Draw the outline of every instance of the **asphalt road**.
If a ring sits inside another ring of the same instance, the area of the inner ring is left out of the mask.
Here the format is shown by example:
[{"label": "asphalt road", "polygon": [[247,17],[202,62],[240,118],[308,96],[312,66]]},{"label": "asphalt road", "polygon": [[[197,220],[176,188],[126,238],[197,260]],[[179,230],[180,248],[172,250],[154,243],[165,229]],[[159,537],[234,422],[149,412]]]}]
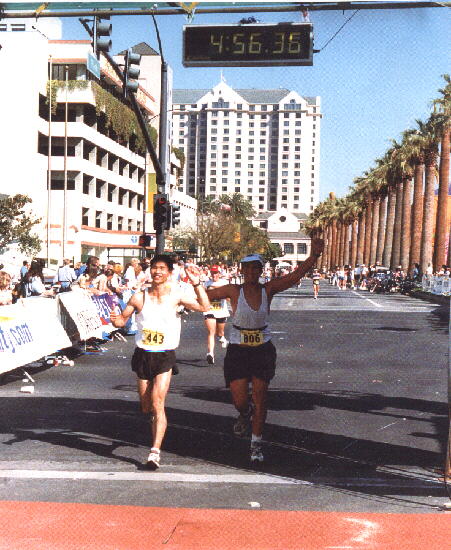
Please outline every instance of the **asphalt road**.
[{"label": "asphalt road", "polygon": [[178,358],[180,373],[173,380],[167,403],[169,426],[162,453],[162,468],[152,474],[141,467],[149,449],[148,420],[138,409],[134,376],[129,367],[133,341],[105,343],[105,353],[76,357],[74,366],[28,369],[35,380],[35,394],[21,394],[22,374],[18,370],[6,376],[0,388],[0,500],[94,503],[167,507],[365,512],[432,512],[449,500],[439,474],[445,460],[448,406],[447,383],[449,309],[401,295],[379,296],[322,285],[319,300],[313,300],[310,282],[304,282],[302,288],[289,290],[273,300],[271,322],[278,355],[278,370],[271,386],[266,434],[266,463],[256,470],[247,462],[249,439],[235,439],[230,432],[236,415],[221,376],[224,350],[217,349],[215,366],[206,366],[206,335],[200,314],[191,314],[184,320]]}]

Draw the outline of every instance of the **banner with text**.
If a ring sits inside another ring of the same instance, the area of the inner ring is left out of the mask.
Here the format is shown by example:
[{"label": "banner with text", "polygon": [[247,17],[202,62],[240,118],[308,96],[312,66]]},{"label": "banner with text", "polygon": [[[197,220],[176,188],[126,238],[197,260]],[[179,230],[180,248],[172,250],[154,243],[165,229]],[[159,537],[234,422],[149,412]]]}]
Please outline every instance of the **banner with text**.
[{"label": "banner with text", "polygon": [[[117,296],[105,294],[99,295],[92,295],[88,292],[82,289],[78,289],[73,291],[59,294],[58,297],[73,322],[78,333],[76,337],[80,340],[86,340],[90,338],[102,338],[103,332],[110,332],[115,329],[111,323],[109,316],[110,310],[120,305]],[[62,322],[73,339],[74,339],[74,330],[69,327],[70,323],[67,320]]]},{"label": "banner with text", "polygon": [[23,300],[13,305],[4,306],[0,307],[0,373],[6,372],[29,363],[63,348],[71,346],[71,342],[66,333],[59,319],[56,300],[36,297]]}]

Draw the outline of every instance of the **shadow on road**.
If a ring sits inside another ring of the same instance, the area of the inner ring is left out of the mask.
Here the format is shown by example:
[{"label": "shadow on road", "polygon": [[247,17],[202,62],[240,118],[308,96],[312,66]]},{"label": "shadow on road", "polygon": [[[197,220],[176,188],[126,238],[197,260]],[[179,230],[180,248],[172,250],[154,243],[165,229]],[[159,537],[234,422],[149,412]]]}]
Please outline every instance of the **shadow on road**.
[{"label": "shadow on road", "polygon": [[[281,476],[322,485],[341,492],[350,491],[365,498],[391,498],[413,507],[421,505],[399,496],[411,497],[431,495],[441,496],[444,492],[442,485],[432,483],[436,478],[433,469],[442,467],[444,459],[441,453],[385,442],[377,442],[362,438],[268,424],[265,434],[267,460],[261,470],[270,475]],[[0,424],[2,453],[7,460],[19,461],[23,458],[22,442],[41,442],[42,447],[33,446],[33,459],[46,461],[49,454],[59,460],[60,455],[75,461],[88,462],[92,455],[135,465],[139,470],[149,445],[149,430],[148,419],[137,411],[137,403],[115,399],[106,400],[36,397],[31,400],[7,397],[2,399],[2,417]],[[168,408],[169,427],[164,445],[165,452],[200,461],[243,470],[251,469],[248,460],[249,439],[235,439],[231,434],[233,418],[223,415]],[[430,419],[436,424],[438,441],[446,441],[446,404],[414,400],[395,400],[374,394],[326,395],[310,392],[272,391],[270,408],[285,407],[305,410],[319,405],[374,414],[384,407],[400,406],[431,413]],[[227,391],[220,389],[199,389],[185,392],[187,396],[213,402],[229,402]],[[430,483],[412,483],[412,467],[425,470],[431,471],[426,476]],[[15,418],[15,425],[6,424],[8,418]],[[55,447],[64,449],[60,453]],[[16,453],[14,445],[19,445]]]}]

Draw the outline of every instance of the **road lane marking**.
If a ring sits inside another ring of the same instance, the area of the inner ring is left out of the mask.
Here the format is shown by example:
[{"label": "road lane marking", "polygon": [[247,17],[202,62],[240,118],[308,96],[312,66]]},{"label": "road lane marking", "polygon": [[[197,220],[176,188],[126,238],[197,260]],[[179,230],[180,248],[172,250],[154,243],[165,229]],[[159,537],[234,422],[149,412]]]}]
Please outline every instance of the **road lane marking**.
[{"label": "road lane marking", "polygon": [[352,289],[352,293],[360,297],[361,298],[366,300],[375,306],[380,308],[383,306],[381,305],[367,297],[363,296],[357,292],[353,290]]},{"label": "road lane marking", "polygon": [[17,479],[57,479],[80,480],[115,481],[147,481],[197,483],[228,483],[251,484],[301,485],[313,485],[310,482],[261,474],[199,474],[177,473],[165,473],[146,471],[131,472],[115,471],[90,471],[44,470],[0,470],[0,478]]}]

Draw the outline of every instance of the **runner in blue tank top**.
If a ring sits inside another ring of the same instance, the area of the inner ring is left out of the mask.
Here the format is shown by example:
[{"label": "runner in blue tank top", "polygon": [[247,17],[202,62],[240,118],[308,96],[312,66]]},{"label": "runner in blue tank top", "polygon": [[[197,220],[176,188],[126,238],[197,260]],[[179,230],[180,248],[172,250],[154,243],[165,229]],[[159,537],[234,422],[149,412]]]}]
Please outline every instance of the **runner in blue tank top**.
[{"label": "runner in blue tank top", "polygon": [[[231,284],[217,288],[206,290],[210,300],[230,298],[233,314],[231,334],[224,362],[224,374],[227,387],[230,387],[233,403],[239,414],[233,429],[236,436],[246,435],[252,423],[252,430],[250,457],[251,462],[263,462],[262,443],[262,434],[267,412],[267,395],[269,383],[275,373],[276,351],[271,339],[269,324],[270,303],[275,294],[296,285],[305,274],[311,270],[317,258],[321,255],[324,244],[321,239],[312,239],[310,256],[288,275],[274,279],[262,285],[259,281],[264,265],[264,260],[257,254],[247,256],[241,260],[241,270],[244,277],[244,285]],[[252,399],[249,403],[249,383],[252,383]]]},{"label": "runner in blue tank top", "polygon": [[151,422],[152,444],[146,467],[153,470],[158,469],[160,462],[160,450],[167,425],[164,405],[170,383],[172,371],[176,363],[175,350],[179,346],[180,332],[180,318],[177,312],[180,305],[194,311],[204,312],[210,310],[210,303],[203,287],[200,283],[199,270],[194,264],[185,270],[196,296],[187,296],[178,284],[170,280],[173,264],[169,256],[157,255],[151,260],[150,271],[152,282],[149,288],[134,294],[121,314],[112,311],[110,317],[114,326],[123,327],[131,315],[135,312],[138,329],[136,336],[136,348],[132,358],[132,370],[136,373],[142,413],[152,413]]}]

